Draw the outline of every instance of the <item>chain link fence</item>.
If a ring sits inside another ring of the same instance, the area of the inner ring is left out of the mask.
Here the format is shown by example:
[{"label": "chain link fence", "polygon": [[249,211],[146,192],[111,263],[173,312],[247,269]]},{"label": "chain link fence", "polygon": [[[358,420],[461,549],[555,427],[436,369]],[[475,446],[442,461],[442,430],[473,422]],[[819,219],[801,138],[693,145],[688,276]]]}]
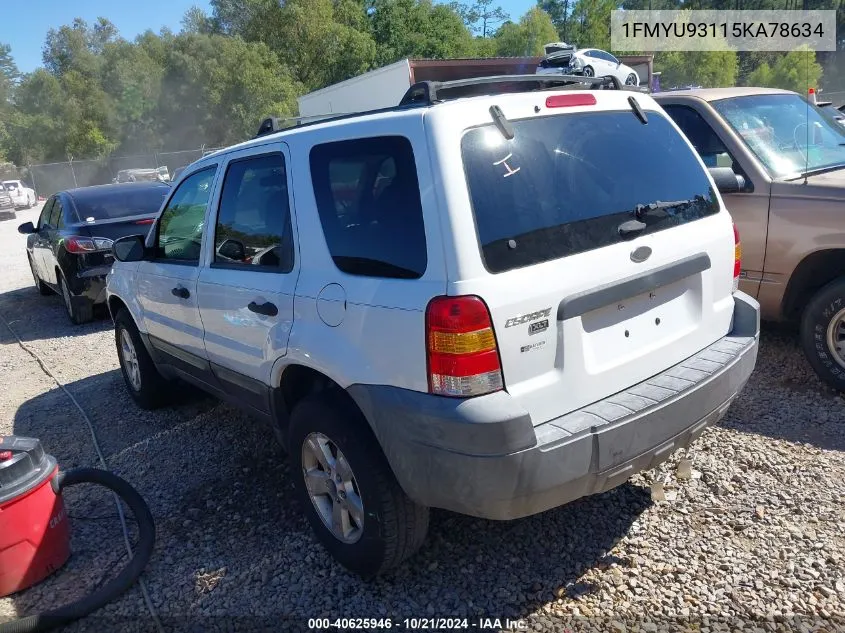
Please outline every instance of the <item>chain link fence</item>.
[{"label": "chain link fence", "polygon": [[127,156],[111,156],[106,158],[93,160],[73,160],[65,162],[31,165],[27,166],[31,183],[38,195],[46,197],[62,190],[111,183],[116,181],[119,172],[132,169],[159,169],[173,177],[175,171],[220,148],[209,148],[203,147],[198,149]]}]

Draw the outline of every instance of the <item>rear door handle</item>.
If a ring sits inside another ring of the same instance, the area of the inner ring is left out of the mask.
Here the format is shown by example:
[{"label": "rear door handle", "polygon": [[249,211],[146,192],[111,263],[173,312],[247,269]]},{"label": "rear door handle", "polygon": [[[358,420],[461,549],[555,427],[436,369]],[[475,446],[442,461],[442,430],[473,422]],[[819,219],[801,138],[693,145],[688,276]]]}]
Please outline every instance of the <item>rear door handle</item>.
[{"label": "rear door handle", "polygon": [[177,297],[184,299],[189,298],[190,294],[187,288],[181,287],[176,287],[171,290],[172,294]]},{"label": "rear door handle", "polygon": [[267,316],[275,316],[278,314],[278,310],[276,306],[272,303],[268,302],[261,304],[257,304],[254,302],[250,302],[247,307],[251,311],[255,313]]}]

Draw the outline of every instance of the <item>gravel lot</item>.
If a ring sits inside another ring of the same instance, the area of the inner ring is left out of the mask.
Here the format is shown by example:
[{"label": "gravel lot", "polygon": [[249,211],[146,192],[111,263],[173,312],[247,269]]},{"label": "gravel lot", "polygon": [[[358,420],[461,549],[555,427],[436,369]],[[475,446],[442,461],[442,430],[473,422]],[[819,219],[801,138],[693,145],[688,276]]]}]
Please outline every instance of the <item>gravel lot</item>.
[{"label": "gravel lot", "polygon": [[[429,539],[417,558],[392,575],[365,584],[334,563],[314,541],[291,492],[291,473],[268,428],[205,396],[188,392],[183,405],[153,413],[139,412],[126,395],[116,361],[111,324],[107,317],[80,327],[70,325],[58,297],[40,297],[32,284],[17,223],[37,218],[38,209],[18,213],[18,220],[0,222],[0,315],[43,360],[91,416],[109,467],[140,489],[157,519],[157,549],[145,575],[153,605],[164,630],[186,630],[189,616],[198,630],[268,627],[306,630],[308,617],[389,617],[404,617],[487,616],[516,619],[532,630],[594,629],[599,630],[845,630],[845,412],[842,398],[822,387],[803,359],[791,331],[766,328],[756,372],[720,427],[708,430],[692,449],[690,478],[679,477],[678,455],[658,473],[647,473],[608,493],[521,521],[497,523],[434,511]],[[0,323],[0,433],[38,436],[64,468],[97,463],[87,425],[69,399]],[[0,616],[20,616],[58,606],[101,584],[127,561],[114,505],[106,494],[69,490],[66,496],[73,525],[73,556],[64,570],[35,588],[0,601]],[[118,601],[67,630],[156,630],[137,586]],[[655,480],[665,481],[665,501],[652,501],[650,487]]]}]

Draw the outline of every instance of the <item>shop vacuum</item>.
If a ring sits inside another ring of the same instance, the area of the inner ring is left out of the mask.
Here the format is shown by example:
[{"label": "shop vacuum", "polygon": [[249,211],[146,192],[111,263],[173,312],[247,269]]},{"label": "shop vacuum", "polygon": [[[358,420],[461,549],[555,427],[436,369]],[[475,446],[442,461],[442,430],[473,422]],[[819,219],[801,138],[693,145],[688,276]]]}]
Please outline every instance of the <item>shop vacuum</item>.
[{"label": "shop vacuum", "polygon": [[92,593],[75,602],[53,610],[0,624],[0,633],[27,633],[50,630],[70,623],[102,607],[122,594],[137,581],[151,556],[155,539],[155,527],[152,515],[145,501],[126,481],[106,470],[87,468],[60,471],[54,457],[45,453],[38,439],[13,436],[0,437],[0,598],[30,587],[45,579],[65,564],[70,555],[70,525],[62,498],[62,491],[69,486],[91,483],[107,487],[124,501],[134,515],[138,528],[138,540],[131,560],[116,577]]}]

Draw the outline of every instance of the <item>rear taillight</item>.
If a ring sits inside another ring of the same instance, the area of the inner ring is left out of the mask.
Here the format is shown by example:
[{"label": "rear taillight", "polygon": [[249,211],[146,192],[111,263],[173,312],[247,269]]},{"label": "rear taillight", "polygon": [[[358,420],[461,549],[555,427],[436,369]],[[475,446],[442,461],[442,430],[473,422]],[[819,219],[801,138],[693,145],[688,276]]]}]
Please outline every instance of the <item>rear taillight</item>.
[{"label": "rear taillight", "polygon": [[111,239],[94,237],[93,238],[78,236],[69,236],[64,239],[64,247],[69,253],[80,254],[111,250],[113,242]]},{"label": "rear taillight", "polygon": [[435,297],[428,305],[426,315],[426,338],[430,392],[439,395],[457,397],[477,396],[503,389],[503,378],[496,340],[488,308],[481,298],[475,296]]},{"label": "rear taillight", "polygon": [[152,218],[147,218],[149,219],[144,219],[135,221],[134,224],[139,225],[146,225],[153,224],[155,220]]},{"label": "rear taillight", "polygon": [[740,237],[737,229],[734,223],[733,227],[735,244],[734,255],[733,285],[733,290],[734,292],[738,290],[739,280],[741,269],[741,248]]}]

